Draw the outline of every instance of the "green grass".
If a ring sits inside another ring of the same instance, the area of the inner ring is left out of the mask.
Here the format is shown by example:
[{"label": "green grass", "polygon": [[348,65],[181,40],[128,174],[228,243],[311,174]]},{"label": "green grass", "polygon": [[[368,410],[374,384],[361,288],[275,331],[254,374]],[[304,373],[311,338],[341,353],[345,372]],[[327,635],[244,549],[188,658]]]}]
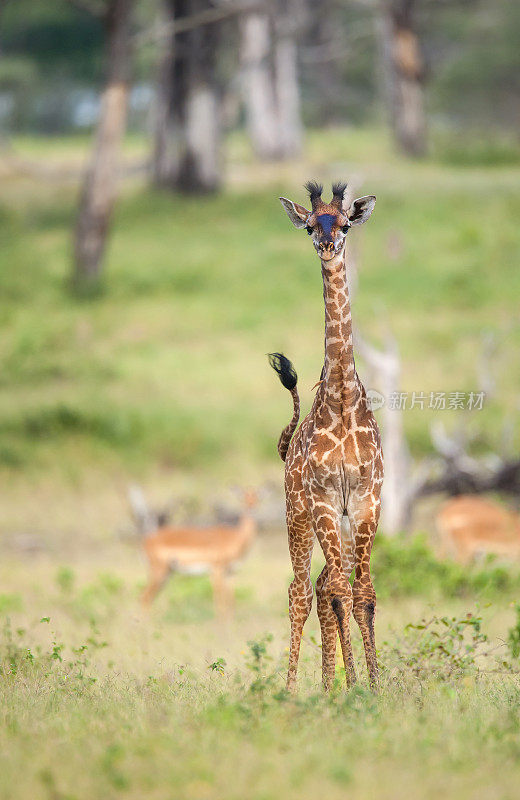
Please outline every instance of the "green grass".
[{"label": "green grass", "polygon": [[[520,280],[517,264],[519,211],[518,169],[447,167],[431,161],[415,166],[392,157],[382,137],[370,131],[333,131],[310,136],[306,159],[280,169],[259,170],[246,153],[241,140],[232,143],[229,168],[230,188],[218,198],[176,198],[129,183],[116,210],[103,296],[86,302],[69,295],[70,230],[75,208],[75,187],[13,178],[4,182],[0,200],[0,234],[2,241],[0,288],[4,301],[1,313],[0,465],[34,475],[50,469],[66,477],[80,468],[84,475],[100,466],[143,474],[164,467],[232,480],[238,471],[253,479],[276,465],[275,440],[289,413],[289,402],[268,369],[265,352],[284,349],[297,364],[304,404],[309,406],[322,359],[322,304],[319,265],[306,236],[292,229],[276,199],[280,192],[304,200],[301,184],[306,176],[363,175],[359,190],[378,194],[376,213],[365,228],[351,235],[360,263],[359,289],[354,302],[355,324],[367,338],[379,339],[388,322],[398,339],[403,359],[404,390],[469,390],[477,386],[476,363],[483,331],[496,331],[499,345],[495,361],[499,392],[473,420],[481,450],[497,445],[504,417],[516,408],[517,375],[512,367],[520,340],[516,314]],[[57,163],[74,152],[81,155],[82,140],[55,145],[23,140],[19,151]],[[428,428],[432,414],[416,411],[407,413],[406,426],[414,453],[421,455],[429,450]],[[129,153],[139,152],[139,142],[130,142]]]},{"label": "green grass", "polygon": [[[158,600],[149,619],[140,617],[136,599],[144,576],[134,548],[121,545],[80,551],[59,567],[55,556],[31,558],[29,564],[10,556],[3,559],[0,575],[5,592],[0,609],[0,792],[2,800],[116,798],[181,798],[241,800],[312,799],[318,791],[338,800],[349,793],[358,798],[432,797],[441,787],[445,798],[515,798],[519,779],[520,689],[517,654],[518,624],[505,591],[479,610],[474,598],[430,600],[423,596],[397,601],[380,592],[377,631],[383,687],[378,699],[368,691],[359,634],[353,625],[354,650],[360,681],[355,689],[345,693],[339,659],[335,692],[328,698],[321,693],[319,635],[314,609],[305,629],[298,696],[291,698],[284,691],[288,636],[286,593],[289,572],[282,536],[262,538],[236,577],[236,618],[223,627],[214,620],[207,579],[173,577]],[[375,561],[374,580],[379,591],[389,567]]]}]

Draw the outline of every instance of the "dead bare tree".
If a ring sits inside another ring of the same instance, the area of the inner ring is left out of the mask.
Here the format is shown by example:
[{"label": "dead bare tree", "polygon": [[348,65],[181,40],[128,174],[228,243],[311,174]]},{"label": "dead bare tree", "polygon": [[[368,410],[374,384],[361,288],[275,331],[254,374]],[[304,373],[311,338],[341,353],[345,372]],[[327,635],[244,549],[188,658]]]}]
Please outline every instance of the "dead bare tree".
[{"label": "dead bare tree", "polygon": [[469,455],[467,451],[469,438],[464,428],[459,428],[453,433],[448,433],[442,423],[438,422],[431,427],[431,440],[438,459],[432,466],[431,474],[425,478],[417,493],[422,496],[443,493],[453,496],[463,494],[479,494],[491,492],[498,492],[510,495],[518,502],[520,495],[520,456],[505,456],[495,453],[477,458]]},{"label": "dead bare tree", "polygon": [[411,460],[404,431],[403,410],[390,406],[389,399],[401,391],[401,365],[397,343],[393,336],[388,331],[385,337],[385,350],[379,350],[369,344],[360,336],[356,336],[356,350],[369,368],[372,378],[383,396],[381,433],[384,457],[385,475],[382,492],[381,513],[382,528],[386,535],[392,536],[405,530],[409,524],[415,489],[415,484],[412,478]]},{"label": "dead bare tree", "polygon": [[[431,426],[430,433],[435,455],[413,466],[404,432],[404,411],[389,404],[389,399],[401,392],[401,365],[397,343],[388,330],[384,334],[385,349],[377,349],[356,332],[355,349],[369,371],[370,379],[382,395],[381,430],[385,469],[382,497],[382,529],[388,535],[394,535],[409,528],[414,507],[420,498],[436,494],[460,495],[498,492],[512,496],[518,505],[520,500],[520,457],[510,451],[511,431],[514,426],[511,419],[504,420],[503,452],[477,458],[467,454],[470,441],[469,424],[473,412],[467,411],[461,416],[459,426],[450,434],[439,419]],[[488,397],[495,391],[496,379],[493,369],[493,363],[497,348],[496,336],[488,332],[483,334],[477,364],[478,389]],[[359,254],[354,246],[349,251],[349,286],[353,295],[357,282]]]},{"label": "dead bare tree", "polygon": [[102,264],[116,192],[117,170],[120,147],[126,124],[131,62],[131,16],[134,0],[107,0],[100,11],[106,28],[107,46],[107,76],[102,98],[94,145],[86,173],[81,193],[74,239],[74,259],[73,282],[75,288],[81,291],[97,289],[100,283]]},{"label": "dead bare tree", "polygon": [[[369,344],[360,336],[356,336],[356,350],[370,370],[372,379],[384,397],[381,431],[385,464],[385,477],[382,496],[382,528],[388,536],[408,529],[414,507],[420,498],[436,494],[458,495],[497,492],[509,495],[518,502],[520,498],[520,456],[509,453],[491,453],[486,456],[475,457],[468,454],[470,439],[468,423],[470,412],[463,416],[460,424],[452,433],[448,433],[443,423],[439,419],[430,427],[430,434],[435,456],[425,459],[413,468],[405,436],[403,410],[389,406],[388,399],[400,392],[400,361],[396,343],[388,333],[385,338],[386,346],[384,350],[379,350]],[[483,352],[480,359],[481,364],[492,351],[489,338],[483,341]],[[511,428],[511,420],[505,420],[505,427]],[[483,368],[484,375],[489,376],[489,368]]]},{"label": "dead bare tree", "polygon": [[[474,419],[474,412],[466,410],[459,418],[459,424],[449,433],[441,421],[437,420],[430,428],[430,435],[436,458],[432,465],[429,474],[425,474],[423,482],[419,489],[419,494],[424,495],[443,493],[451,496],[465,494],[480,494],[488,492],[498,492],[513,496],[518,505],[520,498],[520,456],[511,449],[511,442],[515,440],[513,433],[517,420],[512,415],[504,419],[501,445],[496,451],[483,456],[471,456],[468,451],[471,443],[471,423]],[[497,382],[495,365],[498,346],[497,336],[494,332],[487,331],[482,334],[480,348],[476,362],[476,370],[479,392],[488,400],[495,395]]]}]

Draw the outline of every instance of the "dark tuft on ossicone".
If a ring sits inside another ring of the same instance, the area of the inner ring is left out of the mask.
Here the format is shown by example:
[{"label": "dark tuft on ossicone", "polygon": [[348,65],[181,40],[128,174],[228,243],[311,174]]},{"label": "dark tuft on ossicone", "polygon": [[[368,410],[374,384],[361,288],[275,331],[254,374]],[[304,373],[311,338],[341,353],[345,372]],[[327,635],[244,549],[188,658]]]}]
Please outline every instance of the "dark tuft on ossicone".
[{"label": "dark tuft on ossicone", "polygon": [[311,180],[306,183],[304,188],[306,189],[309,194],[310,199],[312,204],[313,203],[320,199],[323,191],[323,185]]},{"label": "dark tuft on ossicone", "polygon": [[336,205],[340,208],[343,202],[345,192],[347,188],[347,182],[335,182],[332,186],[333,199],[332,203]]}]

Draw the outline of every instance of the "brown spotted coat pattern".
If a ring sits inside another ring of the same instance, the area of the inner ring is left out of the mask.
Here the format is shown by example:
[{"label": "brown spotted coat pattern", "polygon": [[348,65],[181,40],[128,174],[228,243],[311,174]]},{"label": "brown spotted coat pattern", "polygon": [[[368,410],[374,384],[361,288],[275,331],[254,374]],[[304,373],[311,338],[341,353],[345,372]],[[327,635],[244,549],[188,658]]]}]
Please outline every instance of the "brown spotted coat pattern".
[{"label": "brown spotted coat pattern", "polygon": [[[374,629],[376,597],[370,574],[370,556],[380,514],[380,498],[383,476],[383,462],[379,430],[373,414],[367,407],[365,390],[355,369],[352,332],[352,323],[346,272],[344,239],[337,243],[321,262],[325,308],[325,359],[322,377],[311,410],[298,429],[288,447],[285,464],[286,517],[294,578],[289,587],[289,605],[291,628],[289,665],[287,687],[291,690],[295,687],[302,631],[311,609],[313,593],[310,575],[311,559],[315,537],[319,541],[326,563],[316,583],[317,609],[321,629],[323,683],[327,690],[335,677],[336,644],[339,637],[348,687],[356,681],[350,634],[351,611],[361,631],[371,688],[378,689],[378,673]],[[313,222],[321,214],[338,214],[336,204],[325,204],[319,199],[313,203]],[[342,517],[348,517],[348,525],[342,527]],[[290,424],[281,436],[289,436]],[[348,581],[354,570],[353,586]],[[346,220],[339,214],[338,225]]]}]

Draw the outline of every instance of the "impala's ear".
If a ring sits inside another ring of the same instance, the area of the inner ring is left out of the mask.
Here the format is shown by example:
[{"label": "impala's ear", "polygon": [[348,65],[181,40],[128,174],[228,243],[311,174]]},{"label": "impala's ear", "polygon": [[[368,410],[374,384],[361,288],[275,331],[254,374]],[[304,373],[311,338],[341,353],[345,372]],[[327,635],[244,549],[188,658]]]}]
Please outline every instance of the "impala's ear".
[{"label": "impala's ear", "polygon": [[347,215],[351,225],[356,225],[361,224],[367,221],[371,215],[375,206],[376,197],[372,195],[359,198],[353,201],[347,213]]},{"label": "impala's ear", "polygon": [[306,222],[311,212],[306,209],[302,206],[286,198],[281,197],[279,198],[291,221],[296,228],[303,228],[306,226]]}]

